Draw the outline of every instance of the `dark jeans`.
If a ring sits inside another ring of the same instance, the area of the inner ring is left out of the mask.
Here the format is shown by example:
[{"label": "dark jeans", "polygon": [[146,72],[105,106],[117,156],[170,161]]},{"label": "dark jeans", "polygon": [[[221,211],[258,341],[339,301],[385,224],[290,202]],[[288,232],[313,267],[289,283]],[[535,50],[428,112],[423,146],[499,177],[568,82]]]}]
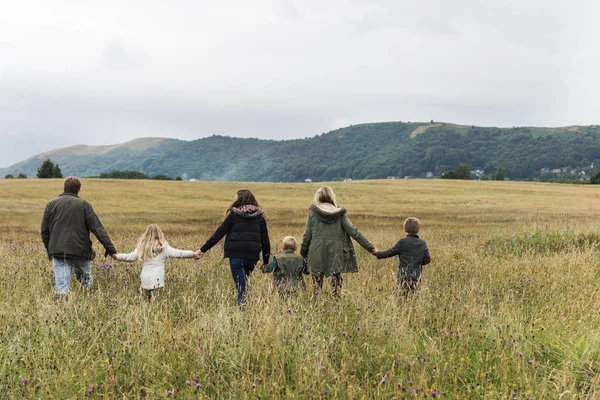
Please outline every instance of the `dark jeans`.
[{"label": "dark jeans", "polygon": [[249,274],[252,272],[256,263],[256,260],[247,259],[243,258],[229,258],[230,266],[233,278],[237,291],[237,301],[239,306],[246,304],[247,283]]},{"label": "dark jeans", "polygon": [[[340,293],[343,281],[341,273],[337,273],[332,275],[332,293],[334,296],[338,296],[342,293]],[[323,274],[312,274],[313,284],[315,291],[315,295],[319,295],[322,291],[323,282],[324,276]]]},{"label": "dark jeans", "polygon": [[410,270],[404,269],[400,269],[398,275],[398,286],[401,293],[405,295],[408,295],[416,290],[419,284],[421,279],[421,275],[420,271]]}]

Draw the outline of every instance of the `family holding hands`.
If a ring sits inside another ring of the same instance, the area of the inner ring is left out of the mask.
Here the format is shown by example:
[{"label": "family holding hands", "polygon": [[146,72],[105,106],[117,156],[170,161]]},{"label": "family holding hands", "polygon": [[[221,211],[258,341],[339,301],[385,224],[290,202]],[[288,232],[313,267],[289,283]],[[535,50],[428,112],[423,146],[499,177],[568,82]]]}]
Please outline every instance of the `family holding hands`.
[{"label": "family holding hands", "polygon": [[282,248],[283,253],[271,258],[271,249],[266,220],[254,194],[248,189],[238,190],[234,201],[227,210],[224,221],[198,251],[180,250],[171,247],[158,225],[150,225],[139,239],[133,253],[118,253],[89,203],[77,197],[82,183],[76,177],[67,177],[65,181],[63,194],[47,203],[42,222],[41,233],[49,258],[53,263],[56,285],[55,298],[68,294],[72,268],[82,287],[87,288],[93,285],[90,262],[95,256],[88,233],[93,232],[105,249],[107,254],[119,261],[133,262],[141,259],[144,263],[141,275],[141,287],[147,299],[152,302],[164,285],[165,261],[169,258],[200,258],[225,237],[224,248],[224,258],[228,258],[232,275],[237,291],[237,300],[239,307],[245,305],[249,276],[262,256],[262,272],[273,273],[275,289],[282,295],[306,288],[303,276],[311,274],[316,295],[321,294],[324,277],[332,277],[333,295],[338,296],[342,287],[342,273],[357,272],[358,266],[352,240],[380,259],[399,255],[398,284],[405,294],[415,289],[420,280],[422,266],[430,262],[430,255],[425,241],[418,237],[420,223],[417,218],[409,217],[404,222],[405,236],[389,249],[380,251],[351,223],[345,208],[337,206],[335,195],[331,187],[325,186],[318,189],[309,210],[299,255],[297,240],[289,235],[283,239]]}]

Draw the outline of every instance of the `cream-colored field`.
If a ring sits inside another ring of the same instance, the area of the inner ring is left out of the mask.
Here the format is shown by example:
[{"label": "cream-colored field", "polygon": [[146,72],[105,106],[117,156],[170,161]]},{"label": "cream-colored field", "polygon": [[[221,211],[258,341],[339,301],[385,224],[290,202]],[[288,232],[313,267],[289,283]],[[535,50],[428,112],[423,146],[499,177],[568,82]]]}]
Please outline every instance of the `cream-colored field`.
[{"label": "cream-colored field", "polygon": [[[138,293],[140,265],[120,263],[100,257],[92,263],[96,290],[90,294],[81,293],[74,279],[67,301],[53,302],[53,274],[38,233],[45,202],[62,192],[62,180],[0,180],[0,392],[4,398],[134,398],[416,398],[600,398],[600,324],[599,265],[600,191],[594,186],[504,182],[455,182],[436,180],[399,180],[332,183],[340,204],[348,209],[352,222],[380,249],[392,246],[402,235],[402,221],[408,216],[419,217],[433,260],[425,269],[422,284],[413,298],[395,296],[397,259],[377,260],[362,249],[357,249],[360,273],[345,275],[342,297],[312,299],[311,292],[284,300],[271,293],[271,276],[254,271],[248,307],[240,312],[236,306],[233,282],[219,244],[200,260],[172,260],[167,266],[166,293],[150,306]],[[301,241],[307,211],[318,184],[221,183],[190,182],[83,180],[81,196],[91,202],[119,251],[132,252],[136,239],[150,222],[160,225],[173,247],[197,250],[218,226],[237,189],[247,187],[254,192],[265,211],[274,253],[285,235],[294,235]]]}]

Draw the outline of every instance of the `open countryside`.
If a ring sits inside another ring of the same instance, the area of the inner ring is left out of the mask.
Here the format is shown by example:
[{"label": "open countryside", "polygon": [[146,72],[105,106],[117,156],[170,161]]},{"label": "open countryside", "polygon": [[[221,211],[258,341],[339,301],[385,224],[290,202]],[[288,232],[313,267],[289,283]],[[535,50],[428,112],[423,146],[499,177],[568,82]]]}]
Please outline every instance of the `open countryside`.
[{"label": "open countryside", "polygon": [[[362,233],[380,249],[390,248],[402,235],[402,221],[410,215],[421,219],[421,236],[428,244],[433,261],[424,267],[423,281],[414,296],[407,298],[395,294],[397,259],[379,260],[357,247],[359,273],[345,275],[341,299],[334,299],[327,281],[324,296],[314,299],[309,281],[307,293],[282,299],[272,291],[272,276],[257,269],[252,273],[248,304],[243,311],[235,305],[232,277],[219,244],[200,260],[171,260],[167,265],[165,293],[151,305],[139,293],[140,264],[127,264],[101,257],[100,245],[93,239],[98,256],[92,266],[96,290],[87,295],[73,285],[67,301],[53,302],[53,273],[38,232],[45,202],[62,192],[62,179],[34,180],[0,180],[0,305],[0,393],[7,398],[394,398],[567,398],[600,398],[600,297],[599,290],[600,194],[596,186],[519,182],[420,180],[380,180],[331,183],[339,203]],[[83,179],[80,196],[92,203],[119,252],[132,252],[138,237],[149,223],[159,224],[174,248],[197,250],[220,223],[238,188],[252,189],[266,215],[273,254],[277,254],[283,236],[292,235],[301,240],[308,208],[319,183],[236,183]]]}]

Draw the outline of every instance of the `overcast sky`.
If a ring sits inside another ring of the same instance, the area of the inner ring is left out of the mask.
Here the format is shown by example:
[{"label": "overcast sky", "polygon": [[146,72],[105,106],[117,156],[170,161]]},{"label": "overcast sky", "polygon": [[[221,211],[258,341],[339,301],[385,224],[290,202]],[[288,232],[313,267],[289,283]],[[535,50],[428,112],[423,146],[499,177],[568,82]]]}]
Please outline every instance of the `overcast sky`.
[{"label": "overcast sky", "polygon": [[441,121],[488,126],[547,126],[600,124],[600,23],[600,5],[597,1],[514,0],[464,0],[316,1],[258,0],[253,1],[137,0],[60,1],[56,0],[0,0],[0,168],[44,151],[77,144],[115,144],[139,137],[158,136],[192,140],[214,134],[275,139],[308,137],[352,124],[383,121]]}]

